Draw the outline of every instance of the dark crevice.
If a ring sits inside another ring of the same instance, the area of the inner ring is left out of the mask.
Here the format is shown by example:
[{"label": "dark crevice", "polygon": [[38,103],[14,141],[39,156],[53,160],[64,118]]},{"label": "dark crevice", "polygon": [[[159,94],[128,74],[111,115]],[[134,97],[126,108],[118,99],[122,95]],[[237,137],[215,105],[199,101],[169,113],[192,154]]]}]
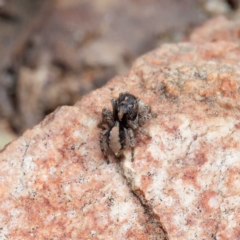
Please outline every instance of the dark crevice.
[{"label": "dark crevice", "polygon": [[147,204],[143,195],[140,190],[135,190],[137,191],[132,190],[133,195],[137,198],[138,198],[141,205],[147,214],[153,218],[153,222],[158,225],[161,231],[164,235],[164,236],[163,240],[169,240],[169,238],[167,232],[163,227],[158,216],[154,213],[150,206]]},{"label": "dark crevice", "polygon": [[156,226],[158,226],[158,230],[159,230],[157,238],[153,239],[154,240],[169,240],[169,238],[167,232],[163,227],[159,218],[153,211],[149,205],[147,203],[144,197],[144,194],[140,191],[142,190],[133,190],[132,187],[132,181],[125,175],[122,164],[119,165],[122,167],[118,168],[119,170],[119,174],[121,174],[126,181],[126,183],[132,193],[136,198],[139,202],[144,210],[144,212],[148,215],[151,220],[147,221],[150,222]]}]

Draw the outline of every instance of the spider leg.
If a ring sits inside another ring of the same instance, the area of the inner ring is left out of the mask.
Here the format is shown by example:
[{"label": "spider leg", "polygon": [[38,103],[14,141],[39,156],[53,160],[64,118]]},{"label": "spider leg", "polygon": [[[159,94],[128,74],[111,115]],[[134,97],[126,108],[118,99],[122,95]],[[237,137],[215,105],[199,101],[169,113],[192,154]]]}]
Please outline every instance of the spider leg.
[{"label": "spider leg", "polygon": [[139,126],[143,126],[147,121],[153,118],[156,118],[157,116],[156,114],[151,112],[151,107],[147,105],[145,105],[141,102],[139,102],[139,118],[138,120]]},{"label": "spider leg", "polygon": [[128,122],[127,122],[129,127],[134,131],[138,132],[150,138],[151,138],[151,137],[148,132],[147,132],[139,127],[138,125],[138,121],[139,121],[137,117],[135,121],[128,120]]},{"label": "spider leg", "polygon": [[102,111],[102,121],[97,125],[99,128],[106,129],[110,128],[114,126],[114,120],[112,112],[108,109],[104,108]]},{"label": "spider leg", "polygon": [[151,112],[151,107],[149,106],[146,106],[142,107],[142,108],[139,114],[139,118],[138,123],[139,121],[139,126],[140,126],[144,125],[147,121],[153,118],[157,117],[157,115],[156,114]]},{"label": "spider leg", "polygon": [[132,129],[128,129],[127,132],[128,130],[129,145],[131,148],[131,159],[133,163],[134,160],[134,148],[136,144],[135,138],[134,137],[134,133]]},{"label": "spider leg", "polygon": [[113,118],[116,119],[117,119],[117,110],[118,100],[115,98],[114,97],[111,101],[113,112]]},{"label": "spider leg", "polygon": [[134,121],[130,120],[127,121],[128,126],[134,131],[138,131],[137,130],[139,126],[138,125],[138,116]]},{"label": "spider leg", "polygon": [[109,131],[110,130],[104,130],[100,132],[99,140],[100,144],[100,147],[105,159],[107,159],[108,164],[109,162],[109,161],[107,158],[108,145],[107,142],[107,135]]},{"label": "spider leg", "polygon": [[140,128],[138,128],[138,132],[139,132],[149,138],[151,138],[151,135],[150,137],[149,133],[144,130]]},{"label": "spider leg", "polygon": [[128,130],[125,128],[120,128],[120,139],[122,147],[122,149],[125,149],[126,148],[130,145],[129,142]]}]

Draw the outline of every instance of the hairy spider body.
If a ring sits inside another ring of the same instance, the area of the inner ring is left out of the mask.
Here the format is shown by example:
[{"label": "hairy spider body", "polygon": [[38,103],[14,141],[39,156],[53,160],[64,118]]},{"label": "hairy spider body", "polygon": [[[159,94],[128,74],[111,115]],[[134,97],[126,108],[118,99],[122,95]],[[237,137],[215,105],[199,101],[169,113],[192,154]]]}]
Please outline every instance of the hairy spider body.
[{"label": "hairy spider body", "polygon": [[151,112],[151,108],[143,103],[140,99],[129,93],[120,93],[119,97],[111,100],[113,110],[112,112],[109,110],[104,108],[102,111],[102,121],[97,126],[103,129],[100,134],[100,146],[103,153],[106,158],[109,147],[117,157],[123,156],[123,150],[127,148],[127,147],[131,147],[132,151],[132,161],[134,156],[133,152],[135,145],[135,135],[138,133],[144,134],[145,136],[150,137],[148,133],[141,128],[147,121],[156,115]]}]

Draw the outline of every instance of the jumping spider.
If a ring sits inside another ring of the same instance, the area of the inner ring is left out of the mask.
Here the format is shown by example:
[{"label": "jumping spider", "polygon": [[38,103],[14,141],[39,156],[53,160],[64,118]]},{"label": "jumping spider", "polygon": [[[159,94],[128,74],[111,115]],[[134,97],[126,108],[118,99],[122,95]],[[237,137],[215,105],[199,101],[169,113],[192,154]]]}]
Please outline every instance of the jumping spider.
[{"label": "jumping spider", "polygon": [[98,125],[99,128],[103,128],[100,134],[100,144],[101,150],[106,158],[109,147],[117,157],[121,157],[123,154],[123,150],[128,147],[131,147],[132,157],[132,162],[134,157],[135,137],[136,133],[140,133],[150,138],[151,138],[149,134],[141,128],[149,119],[157,116],[151,112],[151,108],[143,103],[140,99],[129,93],[120,93],[118,98],[111,100],[113,111],[111,111],[105,108],[102,111],[102,121]]}]

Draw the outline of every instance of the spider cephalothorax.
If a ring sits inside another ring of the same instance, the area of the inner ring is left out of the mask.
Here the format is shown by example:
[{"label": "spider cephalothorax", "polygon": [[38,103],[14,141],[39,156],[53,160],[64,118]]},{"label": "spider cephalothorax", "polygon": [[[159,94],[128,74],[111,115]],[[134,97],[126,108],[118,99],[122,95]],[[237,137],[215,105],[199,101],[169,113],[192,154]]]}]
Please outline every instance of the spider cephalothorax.
[{"label": "spider cephalothorax", "polygon": [[135,120],[137,116],[138,112],[138,101],[140,100],[133,95],[128,93],[120,93],[119,98],[115,99],[112,99],[113,111],[113,112],[116,118],[117,116],[118,121],[125,122],[128,120]]},{"label": "spider cephalothorax", "polygon": [[150,137],[148,133],[144,131],[141,127],[146,121],[152,118],[155,114],[151,113],[151,108],[143,103],[140,99],[129,93],[121,93],[117,99],[112,99],[111,104],[112,102],[113,113],[109,110],[104,108],[102,111],[102,121],[98,125],[102,130],[100,134],[100,146],[103,153],[106,158],[109,147],[117,157],[123,156],[122,155],[123,150],[128,147],[131,147],[132,151],[132,161],[133,159],[133,150],[135,146],[135,136],[137,133],[141,133],[149,137]]}]

